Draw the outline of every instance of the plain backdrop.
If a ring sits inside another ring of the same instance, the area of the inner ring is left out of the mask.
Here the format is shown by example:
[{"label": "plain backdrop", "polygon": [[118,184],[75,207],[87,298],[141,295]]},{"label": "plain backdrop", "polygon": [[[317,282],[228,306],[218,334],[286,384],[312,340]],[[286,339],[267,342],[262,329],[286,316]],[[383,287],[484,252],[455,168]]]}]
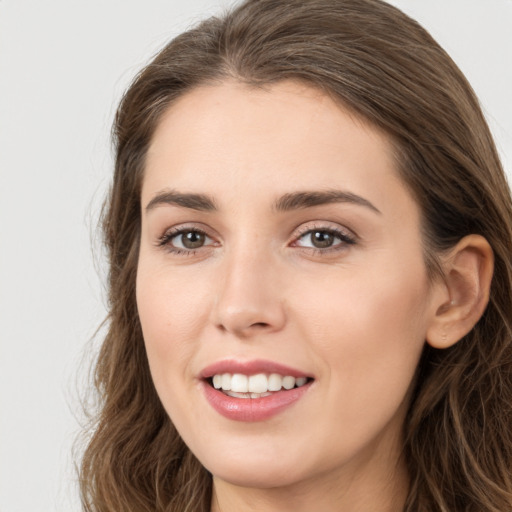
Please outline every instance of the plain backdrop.
[{"label": "plain backdrop", "polygon": [[[80,510],[72,452],[73,441],[80,429],[82,418],[79,398],[85,387],[88,363],[102,336],[90,341],[105,314],[104,279],[105,270],[96,225],[99,209],[110,178],[112,163],[109,134],[116,103],[133,76],[167,40],[204,17],[230,5],[226,0],[0,0],[0,401],[0,512],[72,512]],[[512,171],[512,0],[396,0],[392,2],[420,21],[448,51],[468,77],[481,100],[509,176]]]}]

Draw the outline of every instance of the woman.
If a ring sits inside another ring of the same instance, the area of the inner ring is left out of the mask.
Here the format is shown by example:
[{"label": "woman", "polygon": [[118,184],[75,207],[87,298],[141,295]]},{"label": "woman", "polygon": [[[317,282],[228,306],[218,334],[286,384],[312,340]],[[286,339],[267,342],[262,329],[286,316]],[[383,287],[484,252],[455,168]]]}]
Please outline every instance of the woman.
[{"label": "woman", "polygon": [[398,10],[378,0],[249,0],[220,19],[211,19],[173,40],[139,75],[122,100],[115,123],[116,170],[103,224],[110,257],[110,327],[97,363],[96,382],[102,398],[100,415],[80,469],[85,510],[182,511],[280,510],[413,511],[502,511],[512,509],[511,454],[511,288],[512,214],[509,190],[490,134],[472,89],[455,65],[424,30]]}]

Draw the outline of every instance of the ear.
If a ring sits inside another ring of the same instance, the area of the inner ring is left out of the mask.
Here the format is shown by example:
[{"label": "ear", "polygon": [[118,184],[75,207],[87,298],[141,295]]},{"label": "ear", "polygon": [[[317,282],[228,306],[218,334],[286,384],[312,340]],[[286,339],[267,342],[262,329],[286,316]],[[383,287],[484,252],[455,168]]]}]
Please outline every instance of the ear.
[{"label": "ear", "polygon": [[442,266],[445,277],[433,286],[437,289],[433,292],[434,308],[435,313],[428,328],[426,337],[427,341],[432,347],[441,349],[450,347],[456,343],[472,329],[481,317],[488,303],[491,283],[494,267],[494,257],[492,249],[486,239],[479,235],[469,235],[461,239],[458,243],[447,255],[442,258]]}]

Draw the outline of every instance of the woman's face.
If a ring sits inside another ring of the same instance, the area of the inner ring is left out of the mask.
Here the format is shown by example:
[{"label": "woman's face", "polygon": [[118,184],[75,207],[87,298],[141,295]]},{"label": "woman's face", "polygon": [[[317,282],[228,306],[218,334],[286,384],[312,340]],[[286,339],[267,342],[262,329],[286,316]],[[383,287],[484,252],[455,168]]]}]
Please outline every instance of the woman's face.
[{"label": "woman's face", "polygon": [[291,82],[283,82],[263,90],[232,83],[195,89],[177,101],[162,118],[148,153],[142,192],[142,232],[137,281],[137,301],[152,377],[161,401],[187,445],[215,478],[240,485],[275,487],[331,476],[351,475],[377,465],[388,468],[400,448],[400,433],[412,381],[434,309],[423,259],[418,206],[399,178],[387,137],[337,106],[329,97],[311,88]]}]

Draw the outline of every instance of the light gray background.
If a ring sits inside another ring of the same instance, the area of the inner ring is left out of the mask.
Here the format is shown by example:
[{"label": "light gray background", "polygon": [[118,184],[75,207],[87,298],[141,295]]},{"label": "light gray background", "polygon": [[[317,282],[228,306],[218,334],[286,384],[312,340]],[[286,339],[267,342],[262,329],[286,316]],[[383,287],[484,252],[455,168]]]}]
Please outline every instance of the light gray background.
[{"label": "light gray background", "polygon": [[[168,39],[205,16],[229,4],[229,0],[0,0],[0,409],[0,512],[80,511],[71,448],[82,418],[78,397],[83,388],[93,344],[89,342],[105,313],[101,253],[95,223],[111,171],[109,132],[116,102],[134,74]],[[430,30],[468,76],[482,102],[509,175],[512,168],[512,0],[392,0]],[[93,250],[101,263],[94,264]]]}]

